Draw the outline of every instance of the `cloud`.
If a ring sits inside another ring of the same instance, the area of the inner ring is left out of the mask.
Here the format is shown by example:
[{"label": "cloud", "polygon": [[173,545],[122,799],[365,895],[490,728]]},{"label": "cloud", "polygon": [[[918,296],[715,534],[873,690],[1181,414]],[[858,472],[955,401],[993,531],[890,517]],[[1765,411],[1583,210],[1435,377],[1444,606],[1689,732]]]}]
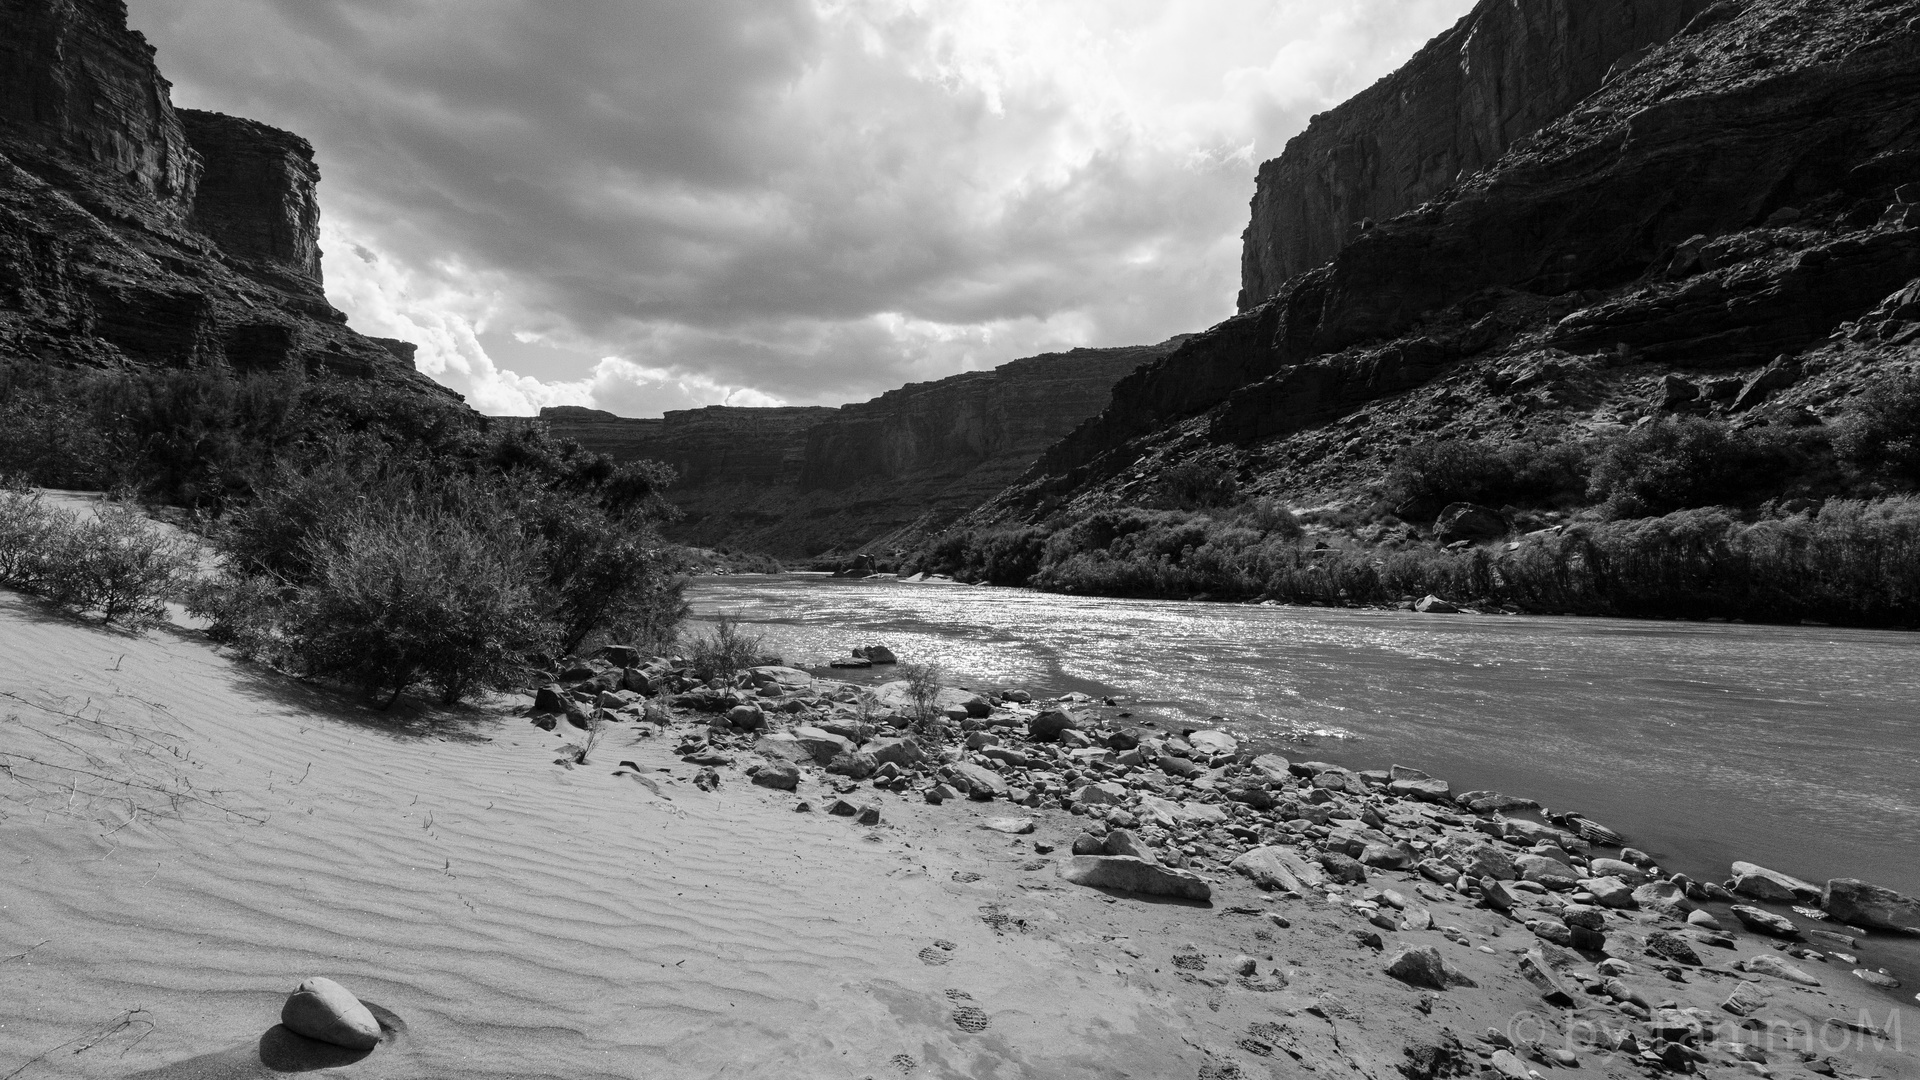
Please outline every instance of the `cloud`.
[{"label": "cloud", "polygon": [[[134,0],[133,22],[152,37],[178,102],[256,117],[307,135],[321,159],[329,292],[360,327],[420,342],[423,368],[489,412],[582,402],[640,415],[719,400],[832,404],[1049,349],[1148,342],[1204,327],[1231,312],[1253,170],[1311,117],[1384,74],[1470,6],[1467,0],[712,0],[691,4],[621,0]],[[482,340],[532,342],[550,350],[514,363],[566,369],[519,375],[491,356]]]}]

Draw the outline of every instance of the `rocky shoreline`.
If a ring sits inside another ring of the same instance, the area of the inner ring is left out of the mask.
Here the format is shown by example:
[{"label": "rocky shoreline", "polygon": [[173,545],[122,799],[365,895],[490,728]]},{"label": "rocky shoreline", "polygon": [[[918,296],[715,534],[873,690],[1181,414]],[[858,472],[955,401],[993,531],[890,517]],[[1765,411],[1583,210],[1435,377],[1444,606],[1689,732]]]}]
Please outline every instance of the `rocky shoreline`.
[{"label": "rocky shoreline", "polygon": [[[1253,939],[1218,943],[1224,974],[1194,945],[1170,960],[1185,983],[1204,993],[1281,994],[1301,1007],[1271,1006],[1289,1016],[1339,1010],[1316,997],[1301,1004],[1302,971],[1258,950],[1307,932],[1344,954],[1361,985],[1410,992],[1414,1015],[1430,1018],[1443,997],[1468,1014],[1406,1043],[1396,1069],[1411,1079],[1489,1071],[1516,1080],[1582,1064],[1629,1065],[1644,1071],[1912,1075],[1898,1039],[1898,1018],[1910,988],[1857,956],[1871,934],[1920,934],[1920,901],[1850,878],[1814,884],[1751,863],[1734,863],[1724,884],[1668,873],[1601,822],[1493,791],[1454,792],[1446,781],[1404,766],[1368,771],[1247,750],[1225,730],[1164,730],[1113,700],[1074,694],[1043,702],[1022,691],[916,690],[908,679],[867,688],[784,666],[751,667],[731,681],[697,682],[685,662],[615,647],[588,661],[568,660],[526,711],[534,723],[574,742],[556,763],[571,768],[601,763],[578,751],[591,733],[627,721],[682,765],[619,764],[662,794],[681,782],[710,793],[736,783],[881,830],[909,808],[935,808],[932,830],[970,822],[1027,854],[1022,870],[1052,869],[1056,885],[1020,883],[1020,889],[1092,888],[1111,901],[1148,899],[1250,918]],[[1274,1043],[1250,1033],[1241,1049],[1271,1059]],[[865,646],[847,660],[888,663],[890,650]]]}]

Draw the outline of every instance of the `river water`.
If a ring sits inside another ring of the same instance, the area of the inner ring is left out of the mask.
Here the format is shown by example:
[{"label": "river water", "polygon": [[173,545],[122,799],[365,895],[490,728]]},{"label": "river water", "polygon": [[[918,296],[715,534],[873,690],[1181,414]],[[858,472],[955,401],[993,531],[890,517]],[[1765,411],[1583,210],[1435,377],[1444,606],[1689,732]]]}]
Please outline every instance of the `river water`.
[{"label": "river water", "polygon": [[857,644],[885,642],[905,660],[937,663],[958,686],[1114,694],[1163,724],[1215,725],[1285,754],[1368,769],[1403,763],[1449,780],[1455,790],[1492,789],[1591,815],[1672,869],[1717,882],[1739,858],[1816,882],[1847,875],[1920,895],[1920,634],[1821,628],[1546,617],[1446,615],[1064,596],[1013,589],[792,575],[702,578],[689,590],[697,618],[737,614],[794,666],[817,666]]}]

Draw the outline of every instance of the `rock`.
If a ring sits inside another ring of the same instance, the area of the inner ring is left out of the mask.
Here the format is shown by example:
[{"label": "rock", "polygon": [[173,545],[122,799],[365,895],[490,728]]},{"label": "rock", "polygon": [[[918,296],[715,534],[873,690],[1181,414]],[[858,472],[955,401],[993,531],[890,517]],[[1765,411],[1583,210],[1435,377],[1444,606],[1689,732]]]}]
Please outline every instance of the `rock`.
[{"label": "rock", "polygon": [[1290,775],[1290,764],[1286,758],[1276,754],[1263,754],[1255,757],[1248,765],[1248,771],[1263,781],[1270,783],[1286,782]]},{"label": "rock", "polygon": [[1365,846],[1359,858],[1361,865],[1382,869],[1403,870],[1412,868],[1418,860],[1417,855],[1403,843],[1373,843]]},{"label": "rock", "polygon": [[1008,793],[1008,784],[996,773],[982,766],[961,761],[948,767],[954,781],[967,789],[972,798],[983,801],[996,797],[1005,798]]},{"label": "rock", "polygon": [[1898,989],[1901,985],[1898,979],[1882,972],[1864,968],[1856,968],[1851,973],[1857,978],[1869,984],[1882,989]]},{"label": "rock", "polygon": [[894,664],[898,663],[896,654],[886,646],[878,644],[870,644],[865,646],[857,647],[851,650],[852,655],[868,660],[871,664]]},{"label": "rock", "polygon": [[1064,710],[1048,709],[1037,714],[1029,725],[1029,737],[1038,742],[1052,742],[1058,740],[1063,731],[1079,729],[1080,725],[1078,718]]},{"label": "rock", "polygon": [[281,1014],[281,1023],[297,1034],[323,1042],[356,1050],[370,1050],[379,1044],[382,1037],[381,1028],[370,1010],[340,984],[323,977],[312,977],[302,982],[286,999]]},{"label": "rock", "polygon": [[1448,602],[1433,594],[1428,594],[1415,602],[1414,611],[1421,613],[1435,613],[1446,614],[1459,613],[1460,609],[1455,605]]},{"label": "rock", "polygon": [[863,751],[871,755],[875,761],[883,765],[890,763],[902,768],[908,768],[918,764],[925,759],[925,754],[917,742],[904,738],[883,738],[870,741],[862,747]]},{"label": "rock", "polygon": [[1114,828],[1109,831],[1101,844],[1101,850],[1088,853],[1115,856],[1129,856],[1148,862],[1159,862],[1158,858],[1151,849],[1139,840],[1130,830],[1123,828]]},{"label": "rock", "polygon": [[1329,878],[1339,883],[1352,884],[1361,884],[1367,881],[1366,869],[1363,865],[1351,857],[1334,852],[1324,852],[1317,857],[1318,862]]},{"label": "rock", "polygon": [[1476,542],[1496,540],[1506,536],[1511,530],[1511,523],[1499,512],[1487,507],[1459,501],[1444,507],[1435,523],[1434,536],[1436,542],[1443,545],[1463,541]]},{"label": "rock", "polygon": [[1702,962],[1696,951],[1684,940],[1669,932],[1659,931],[1649,935],[1646,944],[1648,954],[1691,966],[1700,966]]},{"label": "rock", "polygon": [[1237,740],[1226,732],[1217,730],[1195,731],[1187,736],[1187,742],[1197,751],[1208,756],[1236,753],[1238,748]]},{"label": "rock", "polygon": [[1406,947],[1395,955],[1385,968],[1388,974],[1410,985],[1443,991],[1453,987],[1476,987],[1477,983],[1465,975],[1448,967],[1436,947]]},{"label": "rock", "polygon": [[835,798],[827,806],[827,813],[834,816],[854,817],[859,814],[860,808],[854,804],[844,799]]},{"label": "rock", "polygon": [[1459,794],[1455,798],[1456,803],[1465,809],[1478,814],[1487,814],[1498,813],[1519,809],[1537,809],[1540,805],[1536,801],[1507,795],[1498,792],[1478,790]]},{"label": "rock", "polygon": [[729,709],[726,715],[727,723],[732,727],[745,731],[758,731],[766,726],[766,715],[758,706],[748,705],[740,705]]},{"label": "rock", "polygon": [[1104,839],[1090,834],[1082,834],[1073,841],[1071,851],[1073,855],[1106,855]]},{"label": "rock", "polygon": [[1856,879],[1838,878],[1827,882],[1820,899],[1820,908],[1831,917],[1851,926],[1885,930],[1920,928],[1920,901],[1891,890]]},{"label": "rock", "polygon": [[796,790],[800,775],[797,767],[789,761],[781,760],[774,760],[761,765],[752,778],[752,783],[757,786],[786,791]]},{"label": "rock", "polygon": [[1489,907],[1499,911],[1510,911],[1516,906],[1517,900],[1501,881],[1490,878],[1483,878],[1478,881],[1478,886],[1482,894],[1482,901]]},{"label": "rock", "polygon": [[1502,1049],[1494,1052],[1487,1063],[1491,1071],[1504,1080],[1532,1080],[1533,1075],[1522,1060],[1511,1051]]},{"label": "rock", "polygon": [[1068,797],[1071,802],[1082,805],[1120,806],[1124,804],[1127,793],[1125,788],[1118,784],[1110,783],[1084,785],[1070,793]]},{"label": "rock", "polygon": [[768,665],[750,668],[745,672],[749,685],[760,691],[775,690],[784,693],[790,693],[810,689],[813,683],[812,676],[801,670],[785,666]]},{"label": "rock", "polygon": [[1572,1006],[1576,999],[1549,964],[1539,949],[1532,949],[1527,951],[1518,962],[1518,969],[1521,975],[1538,990],[1542,998],[1552,1004],[1560,1006]]},{"label": "rock", "polygon": [[1211,895],[1210,885],[1196,875],[1139,859],[1122,856],[1096,856],[1076,855],[1062,863],[1058,875],[1071,883],[1126,892],[1170,896],[1199,901],[1208,901]]},{"label": "rock", "polygon": [[1684,918],[1694,905],[1685,896],[1682,888],[1666,881],[1652,881],[1635,889],[1632,895],[1635,902],[1642,908],[1678,919]]},{"label": "rock", "polygon": [[1769,953],[1763,953],[1744,961],[1744,968],[1749,972],[1765,974],[1802,985],[1811,986],[1822,985],[1819,980],[1807,972]]},{"label": "rock", "polygon": [[873,775],[880,765],[871,754],[855,751],[838,753],[825,765],[825,771],[830,774],[845,776],[855,780],[863,780]]},{"label": "rock", "polygon": [[1571,889],[1579,880],[1579,875],[1563,862],[1546,856],[1529,854],[1518,857],[1514,861],[1522,880],[1535,882],[1557,890]]},{"label": "rock", "polygon": [[[1293,849],[1279,846],[1263,846],[1249,850],[1232,861],[1230,868],[1249,878],[1255,885],[1263,889],[1285,891],[1304,894],[1308,885],[1302,874],[1310,868]],[[1312,877],[1319,878],[1320,874],[1317,868],[1312,868]]]},{"label": "rock", "polygon": [[1636,887],[1648,881],[1650,876],[1645,871],[1634,865],[1623,860],[1607,858],[1594,858],[1589,865],[1589,872],[1594,877],[1612,877],[1631,887]]},{"label": "rock", "polygon": [[556,683],[550,683],[540,687],[536,692],[532,711],[537,714],[565,714],[570,699],[565,688]]},{"label": "rock", "polygon": [[1735,894],[1769,902],[1790,903],[1794,902],[1813,903],[1821,899],[1822,891],[1819,887],[1793,877],[1747,862],[1734,862],[1731,869],[1733,880],[1732,890]]},{"label": "rock", "polygon": [[1520,876],[1513,859],[1506,851],[1480,840],[1454,836],[1436,847],[1443,861],[1458,868],[1469,878],[1490,878],[1500,880],[1511,880]]},{"label": "rock", "polygon": [[1685,920],[1688,924],[1710,930],[1721,930],[1721,923],[1709,913],[1703,910],[1696,910],[1688,913]]},{"label": "rock", "polygon": [[799,726],[791,730],[790,735],[801,747],[805,748],[815,762],[823,764],[832,761],[837,755],[854,752],[855,747],[851,740],[813,726]]},{"label": "rock", "polygon": [[1745,925],[1756,932],[1789,939],[1798,939],[1802,936],[1796,925],[1790,919],[1747,905],[1734,905],[1731,910],[1736,917]]},{"label": "rock", "polygon": [[1699,386],[1675,374],[1669,373],[1661,378],[1659,407],[1666,410],[1679,410],[1689,405],[1701,398],[1701,391]]},{"label": "rock", "polygon": [[877,826],[883,823],[880,809],[876,806],[868,805],[860,808],[856,817],[856,823],[865,826]]},{"label": "rock", "polygon": [[981,823],[981,828],[1013,835],[1022,835],[1029,834],[1035,831],[1036,823],[1034,818],[994,818]]},{"label": "rock", "polygon": [[1196,762],[1169,754],[1162,754],[1156,763],[1160,769],[1170,775],[1189,779],[1203,775],[1207,770]]},{"label": "rock", "polygon": [[1400,779],[1391,781],[1388,786],[1389,792],[1397,796],[1435,803],[1450,803],[1452,799],[1450,786],[1446,781],[1432,778]]},{"label": "rock", "polygon": [[1616,909],[1631,909],[1637,906],[1632,895],[1633,889],[1618,877],[1608,877],[1579,879],[1577,886],[1594,897],[1594,902],[1604,907]]},{"label": "rock", "polygon": [[1766,990],[1754,983],[1742,982],[1736,984],[1728,998],[1722,1003],[1721,1008],[1737,1016],[1748,1016],[1765,1006],[1768,999]]},{"label": "rock", "polygon": [[1572,948],[1574,944],[1572,928],[1558,919],[1546,918],[1538,918],[1526,921],[1526,928],[1540,939],[1565,948]]}]

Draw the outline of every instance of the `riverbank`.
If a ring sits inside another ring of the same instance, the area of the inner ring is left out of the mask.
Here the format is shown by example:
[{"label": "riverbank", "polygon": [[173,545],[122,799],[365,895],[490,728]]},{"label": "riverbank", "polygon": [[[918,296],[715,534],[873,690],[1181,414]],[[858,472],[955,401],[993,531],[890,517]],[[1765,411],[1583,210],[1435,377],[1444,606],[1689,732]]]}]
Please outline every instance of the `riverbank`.
[{"label": "riverbank", "polygon": [[[747,775],[772,766],[758,733],[714,729],[713,713],[680,706],[665,726],[630,719],[607,727],[588,764],[554,764],[583,734],[561,720],[550,734],[509,710],[415,715],[401,724],[224,659],[191,638],[107,636],[6,597],[0,615],[8,736],[6,851],[25,868],[0,882],[0,1060],[36,1075],[271,1075],[257,1053],[287,990],[307,975],[329,975],[406,1022],[406,1036],[349,1068],[366,1075],[849,1075],[1298,1075],[1442,1075],[1510,1062],[1477,1036],[1490,1026],[1543,1042],[1542,1075],[1569,1032],[1585,1067],[1632,1068],[1632,1055],[1589,1048],[1584,1031],[1639,1026],[1606,994],[1595,957],[1569,958],[1525,922],[1565,916],[1566,892],[1513,886],[1519,920],[1415,872],[1369,868],[1365,885],[1269,892],[1223,864],[1231,847],[1203,831],[1186,870],[1208,880],[1207,906],[1088,889],[1061,876],[1077,839],[1126,829],[1114,817],[960,797],[939,804],[801,763],[793,793],[758,785]],[[1787,958],[1823,983],[1814,989],[1732,965],[1783,953],[1737,930],[1730,950],[1695,942],[1701,966],[1644,956],[1644,939],[1667,925],[1650,912],[1607,912],[1607,940],[1631,970],[1616,977],[1656,1011],[1667,1001],[1699,1009],[1721,1039],[1758,1037],[1718,1005],[1748,985],[1776,1033],[1767,1068],[1789,1076],[1807,1068],[1791,1038],[1844,1075],[1912,1076],[1911,1056],[1828,1018],[1887,1024],[1896,999],[1829,963]],[[1460,811],[1387,793],[1311,787],[1289,770],[1280,792],[1301,794],[1335,823],[1433,847],[1459,832]],[[751,700],[790,734],[845,713],[837,688],[810,680]],[[1384,971],[1403,950],[1431,948],[1476,986],[1418,987]],[[1553,966],[1576,1006],[1548,1005],[1519,969],[1532,949]],[[1245,828],[1246,806],[1183,780],[1170,803],[1225,808]],[[1753,1071],[1702,1033],[1700,1071]],[[834,799],[879,810],[877,825],[829,813]],[[1007,752],[1052,758],[1055,747],[1006,739]],[[1032,819],[1032,833],[981,827],[1005,817]],[[1041,789],[1033,768],[994,775]],[[998,761],[984,745],[953,765]],[[1006,701],[1000,717],[1039,710]]]}]

